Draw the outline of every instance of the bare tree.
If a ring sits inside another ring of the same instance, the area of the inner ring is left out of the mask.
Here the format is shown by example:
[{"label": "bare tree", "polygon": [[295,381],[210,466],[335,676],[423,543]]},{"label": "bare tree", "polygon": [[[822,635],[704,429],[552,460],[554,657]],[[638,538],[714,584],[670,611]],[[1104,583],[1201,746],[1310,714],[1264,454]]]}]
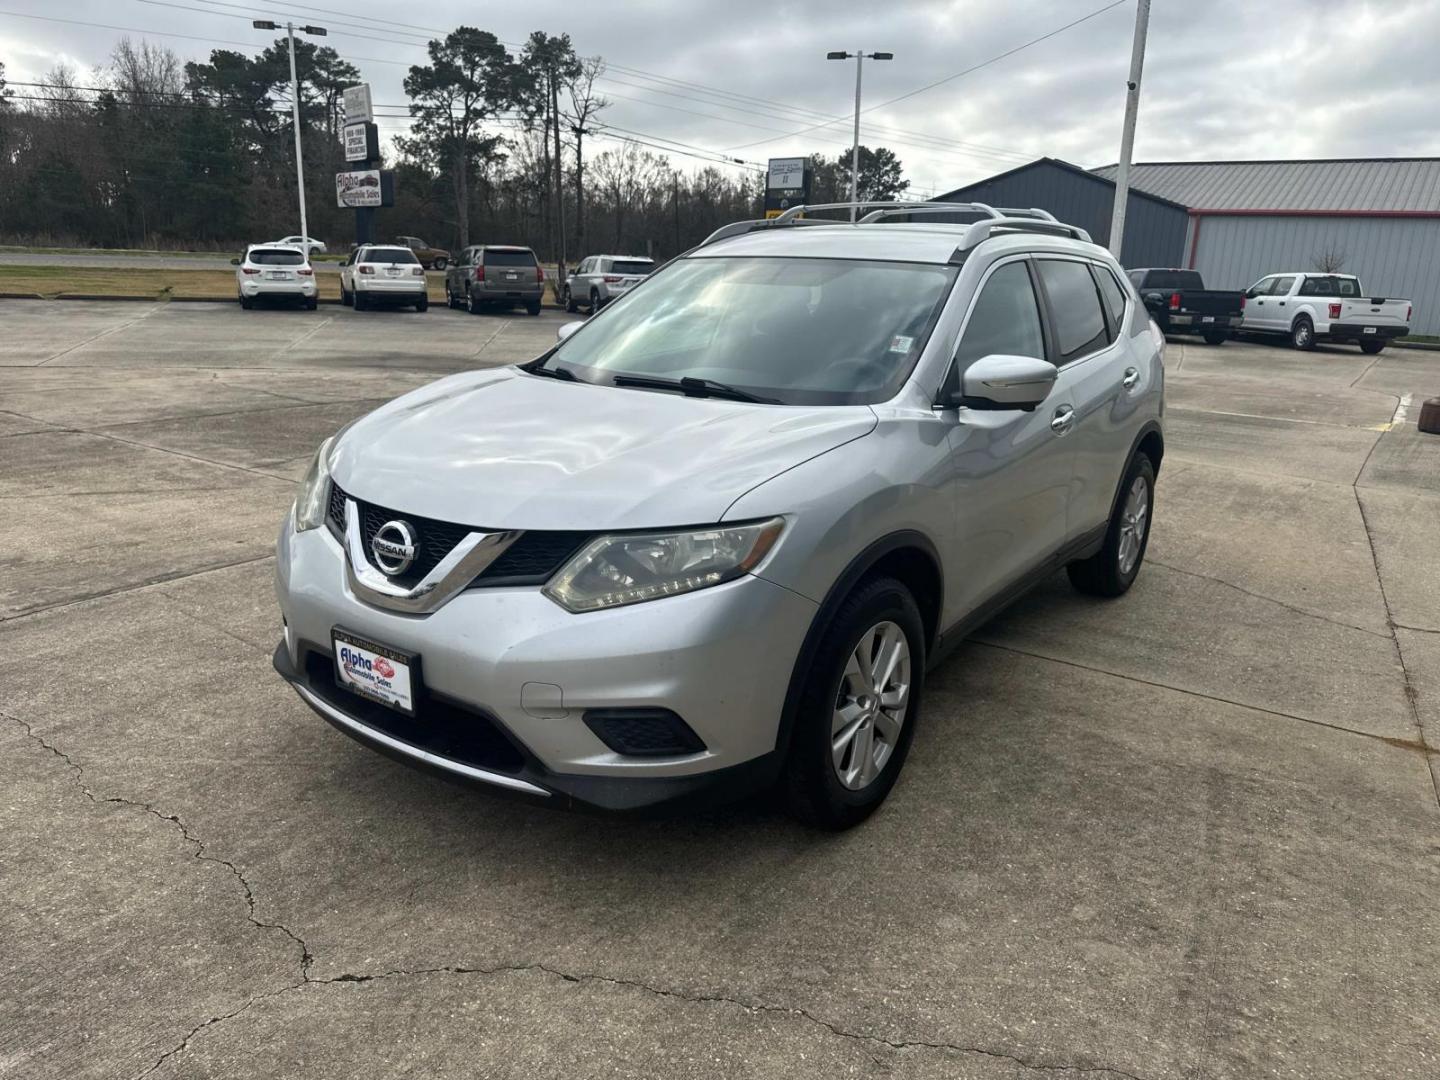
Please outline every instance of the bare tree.
[{"label": "bare tree", "polygon": [[[626,236],[625,224],[631,215],[640,213],[655,196],[668,176],[669,166],[666,160],[641,148],[637,143],[626,141],[621,149],[603,153],[596,159],[595,170],[601,189],[611,203],[615,225],[615,253],[623,253]],[[668,191],[669,185],[665,182],[664,189]]]},{"label": "bare tree", "polygon": [[1323,273],[1333,273],[1341,271],[1347,259],[1347,253],[1331,243],[1322,251],[1312,254],[1312,262],[1316,271]]},{"label": "bare tree", "polygon": [[595,83],[606,71],[604,62],[599,56],[581,59],[577,73],[567,81],[566,88],[568,101],[562,109],[562,117],[574,135],[575,153],[576,228],[577,253],[583,250],[584,232],[586,214],[585,205],[583,142],[585,134],[590,131],[589,122],[612,103],[596,91]]}]

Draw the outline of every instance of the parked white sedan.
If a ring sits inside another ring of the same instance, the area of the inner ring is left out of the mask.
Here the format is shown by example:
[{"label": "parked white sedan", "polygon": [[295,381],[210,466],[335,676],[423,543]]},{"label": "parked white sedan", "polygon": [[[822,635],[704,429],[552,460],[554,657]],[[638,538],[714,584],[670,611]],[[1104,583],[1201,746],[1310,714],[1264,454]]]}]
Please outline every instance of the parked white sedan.
[{"label": "parked white sedan", "polygon": [[293,247],[267,244],[250,246],[242,257],[230,260],[236,268],[237,297],[242,308],[249,311],[258,299],[299,300],[309,310],[316,310],[318,298],[314,272],[305,253]]},{"label": "parked white sedan", "polygon": [[326,245],[323,241],[313,238],[308,238],[298,235],[292,235],[273,243],[287,246],[296,247],[305,252],[308,257],[317,254],[326,254],[328,250]]}]

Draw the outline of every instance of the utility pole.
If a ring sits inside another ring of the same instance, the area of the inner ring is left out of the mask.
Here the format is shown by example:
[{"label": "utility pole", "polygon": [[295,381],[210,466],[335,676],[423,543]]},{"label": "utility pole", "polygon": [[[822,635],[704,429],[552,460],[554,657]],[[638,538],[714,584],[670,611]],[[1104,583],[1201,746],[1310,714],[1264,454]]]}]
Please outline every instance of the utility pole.
[{"label": "utility pole", "polygon": [[558,104],[558,82],[554,58],[552,58],[550,68],[551,115],[554,138],[554,159],[555,219],[558,236],[558,265],[557,272],[558,282],[555,290],[557,298],[567,279],[567,260],[563,203],[560,119]]},{"label": "utility pole", "polygon": [[878,60],[892,60],[894,54],[890,52],[874,52],[867,54],[858,49],[855,53],[840,51],[827,52],[827,59],[838,60],[854,58],[856,62],[855,100],[850,195],[850,219],[852,223],[857,220],[858,200],[859,148],[863,59],[867,58]]},{"label": "utility pole", "polygon": [[570,125],[570,130],[574,133],[576,141],[576,169],[577,175],[576,196],[576,229],[577,251],[583,252],[585,231],[585,208],[583,172],[584,168],[583,155],[583,137],[590,129],[581,124]]},{"label": "utility pole", "polygon": [[1129,72],[1120,154],[1115,179],[1115,191],[1109,242],[1109,249],[1117,260],[1121,259],[1129,189],[1129,175],[1137,117],[1150,8],[1150,0],[1138,0],[1135,28]]},{"label": "utility pole", "polygon": [[[306,254],[309,255],[309,239],[303,169],[303,157],[300,114],[300,99],[295,54],[295,30],[314,36],[327,36],[327,30],[323,27],[308,25],[298,25],[288,22],[283,26],[287,33],[291,93],[292,99],[292,122],[294,130],[296,171],[300,220],[300,234],[306,246]],[[275,31],[280,28],[275,22],[266,20],[255,20],[251,23],[255,29]]]}]

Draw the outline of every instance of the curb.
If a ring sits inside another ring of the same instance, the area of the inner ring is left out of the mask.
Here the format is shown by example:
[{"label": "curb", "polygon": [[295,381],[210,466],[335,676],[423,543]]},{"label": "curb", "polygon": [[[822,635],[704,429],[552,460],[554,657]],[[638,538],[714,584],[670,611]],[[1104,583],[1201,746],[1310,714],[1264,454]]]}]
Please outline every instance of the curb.
[{"label": "curb", "polygon": [[59,300],[100,301],[143,302],[157,303],[164,302],[165,297],[130,295],[108,295],[61,293],[53,298]]},{"label": "curb", "polygon": [[41,294],[35,293],[13,292],[0,292],[0,299],[42,300],[45,299]]},{"label": "curb", "polygon": [[1440,352],[1440,343],[1391,341],[1391,343],[1394,347],[1408,349],[1426,351]]}]

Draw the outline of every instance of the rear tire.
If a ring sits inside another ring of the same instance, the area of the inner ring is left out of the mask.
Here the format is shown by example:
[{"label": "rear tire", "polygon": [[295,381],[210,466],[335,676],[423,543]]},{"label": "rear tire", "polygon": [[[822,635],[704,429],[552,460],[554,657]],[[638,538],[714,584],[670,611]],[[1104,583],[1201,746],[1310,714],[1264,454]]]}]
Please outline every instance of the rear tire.
[{"label": "rear tire", "polygon": [[589,313],[593,315],[601,308],[601,301],[597,290],[591,290],[589,300]]},{"label": "rear tire", "polygon": [[571,291],[567,285],[564,303],[565,310],[569,313],[574,313],[578,312],[578,306]]},{"label": "rear tire", "polygon": [[318,309],[318,298],[311,297],[305,301],[305,310],[314,311]]},{"label": "rear tire", "polygon": [[1132,458],[1121,485],[1119,494],[1101,549],[1094,556],[1068,564],[1067,573],[1073,586],[1082,593],[1109,598],[1117,597],[1127,592],[1138,575],[1148,543],[1153,512],[1155,472],[1148,455],[1138,453]]},{"label": "rear tire", "polygon": [[444,257],[439,257],[433,261],[433,269],[440,271],[445,270],[448,266],[448,259]]},{"label": "rear tire", "polygon": [[356,311],[365,311],[369,309],[369,301],[367,296],[357,291],[353,295],[353,306]]},{"label": "rear tire", "polygon": [[415,310],[420,313],[426,312],[428,309],[428,296],[422,298],[415,303]]},{"label": "rear tire", "polygon": [[[896,579],[885,577],[862,582],[842,603],[824,631],[807,672],[784,771],[784,791],[793,815],[813,827],[835,831],[858,825],[882,803],[898,779],[913,738],[921,704],[925,664],[924,630],[918,607],[908,588]],[[873,669],[885,672],[878,688],[874,686]],[[898,640],[902,644],[890,664],[891,652]]]},{"label": "rear tire", "polygon": [[467,292],[467,305],[469,313],[473,315],[477,315],[481,313],[483,309],[483,304],[474,295]]},{"label": "rear tire", "polygon": [[1227,339],[1229,335],[1224,333],[1214,332],[1202,335],[1206,344],[1213,346],[1223,345]]},{"label": "rear tire", "polygon": [[1310,319],[1304,315],[1296,319],[1291,329],[1291,343],[1294,349],[1301,351],[1313,351],[1316,345],[1314,327]]},{"label": "rear tire", "polygon": [[240,306],[244,310],[251,310],[253,307],[253,300],[242,295],[238,297]]},{"label": "rear tire", "polygon": [[1385,348],[1386,342],[1382,341],[1361,341],[1359,345],[1362,352],[1367,355],[1376,355],[1382,352]]},{"label": "rear tire", "polygon": [[529,315],[534,316],[540,316],[542,307],[541,302],[526,303],[526,309]]}]

